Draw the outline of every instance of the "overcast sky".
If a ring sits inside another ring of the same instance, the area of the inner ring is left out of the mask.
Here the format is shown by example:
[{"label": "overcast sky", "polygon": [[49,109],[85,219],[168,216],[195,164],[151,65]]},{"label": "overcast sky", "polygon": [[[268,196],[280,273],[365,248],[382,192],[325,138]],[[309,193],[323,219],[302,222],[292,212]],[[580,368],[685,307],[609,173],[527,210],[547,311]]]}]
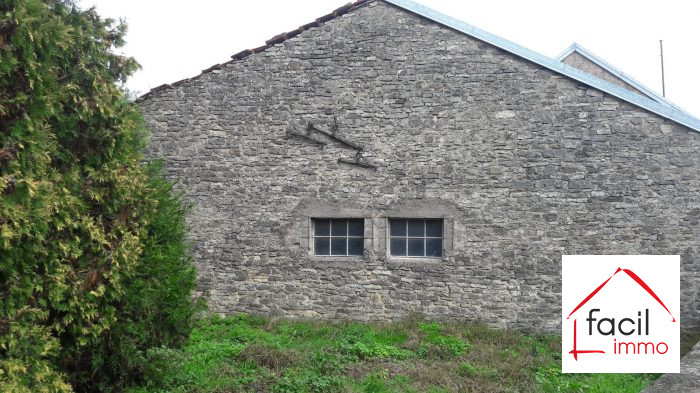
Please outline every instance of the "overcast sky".
[{"label": "overcast sky", "polygon": [[[661,93],[661,72],[658,40],[663,39],[667,98],[700,118],[700,54],[698,40],[700,36],[700,1],[684,0],[589,0],[585,1],[539,0],[518,1],[506,0],[473,1],[441,0],[418,0],[422,4],[554,58],[574,41],[596,54],[641,83]],[[94,6],[103,17],[124,18],[129,27],[124,53],[137,59],[143,68],[128,81],[128,89],[143,93],[154,87],[196,75],[212,65],[228,61],[231,55],[245,49],[257,47],[273,36],[296,28],[332,11],[350,0],[260,0],[242,1],[188,0],[78,0],[82,8]]]}]

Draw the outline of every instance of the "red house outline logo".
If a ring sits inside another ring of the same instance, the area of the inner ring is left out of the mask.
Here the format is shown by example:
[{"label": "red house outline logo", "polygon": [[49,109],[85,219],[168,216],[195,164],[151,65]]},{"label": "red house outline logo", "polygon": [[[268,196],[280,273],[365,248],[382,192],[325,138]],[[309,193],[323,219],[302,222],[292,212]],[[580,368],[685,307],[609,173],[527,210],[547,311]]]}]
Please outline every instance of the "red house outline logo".
[{"label": "red house outline logo", "polygon": [[[587,296],[570,312],[566,319],[570,319],[570,317],[590,300],[616,275],[621,272],[625,273],[630,277],[641,287],[665,309],[672,318],[672,323],[676,322],[675,318],[667,307],[654,291],[650,287],[649,285],[630,269],[623,269],[619,267],[614,273]],[[579,350],[577,347],[577,321],[575,317],[574,322],[574,329],[573,348],[569,353],[573,355],[575,360],[578,361],[578,354],[591,353],[606,353],[601,350]]]}]

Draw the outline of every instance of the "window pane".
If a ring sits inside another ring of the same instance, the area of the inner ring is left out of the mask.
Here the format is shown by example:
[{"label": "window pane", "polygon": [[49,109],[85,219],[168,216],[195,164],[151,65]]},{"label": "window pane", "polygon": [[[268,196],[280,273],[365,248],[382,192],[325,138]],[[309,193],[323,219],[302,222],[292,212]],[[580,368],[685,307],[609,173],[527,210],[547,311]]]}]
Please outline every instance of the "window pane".
[{"label": "window pane", "polygon": [[442,239],[426,239],[426,256],[431,257],[438,257],[442,256]]},{"label": "window pane", "polygon": [[390,236],[406,236],[406,224],[405,220],[399,219],[390,219]]},{"label": "window pane", "polygon": [[431,219],[426,221],[426,236],[431,237],[442,237],[443,233],[443,220]]},{"label": "window pane", "polygon": [[348,255],[363,255],[364,247],[364,239],[360,238],[349,238],[348,241]]},{"label": "window pane", "polygon": [[329,255],[330,247],[330,239],[328,238],[315,238],[314,241],[314,254],[317,255]]},{"label": "window pane", "polygon": [[420,219],[409,219],[408,222],[408,236],[424,236],[424,220]]},{"label": "window pane", "polygon": [[331,235],[336,236],[346,236],[347,234],[347,220],[341,219],[334,219],[332,220],[331,231]]},{"label": "window pane", "polygon": [[348,238],[342,237],[340,238],[331,238],[331,255],[347,255],[346,245],[347,239]]},{"label": "window pane", "polygon": [[317,219],[315,220],[314,221],[314,235],[317,236],[326,236],[330,235],[330,220]]},{"label": "window pane", "polygon": [[390,243],[390,254],[393,256],[406,256],[406,239],[404,238],[391,238]]},{"label": "window pane", "polygon": [[353,220],[348,220],[348,235],[351,236],[364,236],[364,220],[362,219],[351,219]]},{"label": "window pane", "polygon": [[408,242],[408,256],[424,256],[424,239],[410,239],[409,237]]}]

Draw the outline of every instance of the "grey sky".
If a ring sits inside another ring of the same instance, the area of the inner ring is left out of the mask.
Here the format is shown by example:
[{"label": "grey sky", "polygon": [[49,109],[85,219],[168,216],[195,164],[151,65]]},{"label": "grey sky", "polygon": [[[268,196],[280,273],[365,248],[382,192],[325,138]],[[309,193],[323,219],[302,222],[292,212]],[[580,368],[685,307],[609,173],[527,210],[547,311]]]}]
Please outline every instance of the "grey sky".
[{"label": "grey sky", "polygon": [[[666,76],[666,97],[700,118],[700,56],[697,40],[700,35],[700,1],[659,0],[590,0],[583,2],[544,0],[519,1],[505,0],[475,1],[419,0],[420,3],[553,58],[575,41],[635,79],[660,93],[661,89],[659,39],[663,39]],[[143,93],[154,87],[196,75],[212,65],[229,60],[230,55],[245,49],[259,46],[274,35],[294,29],[332,11],[351,0],[314,0],[292,1],[276,0],[230,1],[200,0],[195,2],[175,0],[79,0],[81,7],[96,6],[102,17],[125,18],[129,26],[128,43],[122,52],[136,58],[144,68],[127,82],[131,90]]]}]

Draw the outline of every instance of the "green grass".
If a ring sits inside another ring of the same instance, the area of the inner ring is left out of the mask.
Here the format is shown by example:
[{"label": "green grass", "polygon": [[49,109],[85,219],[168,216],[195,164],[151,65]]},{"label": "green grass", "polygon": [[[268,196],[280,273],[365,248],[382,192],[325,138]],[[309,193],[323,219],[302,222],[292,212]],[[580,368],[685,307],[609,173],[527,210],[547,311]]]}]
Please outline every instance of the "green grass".
[{"label": "green grass", "polygon": [[148,352],[147,380],[130,392],[271,392],[275,393],[318,392],[366,392],[370,393],[401,392],[638,392],[657,376],[652,374],[561,374],[560,338],[555,335],[529,334],[513,331],[497,330],[478,325],[429,322],[416,316],[397,323],[371,324],[352,322],[271,321],[250,315],[238,315],[226,318],[208,317],[198,322],[187,344],[181,349],[162,348]]}]

